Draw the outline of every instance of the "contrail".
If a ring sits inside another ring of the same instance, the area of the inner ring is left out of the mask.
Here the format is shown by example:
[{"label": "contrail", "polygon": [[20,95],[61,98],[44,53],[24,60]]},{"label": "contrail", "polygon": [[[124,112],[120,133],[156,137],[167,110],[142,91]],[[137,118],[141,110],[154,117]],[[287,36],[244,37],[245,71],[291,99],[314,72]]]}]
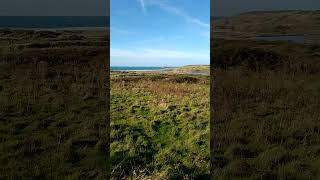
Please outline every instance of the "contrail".
[{"label": "contrail", "polygon": [[146,9],[145,5],[144,0],[138,0],[138,2],[139,2],[144,13],[146,13]]},{"label": "contrail", "polygon": [[[210,28],[210,24],[202,21],[201,20],[189,15],[188,13],[174,6],[170,5],[166,3],[165,2],[167,1],[153,0],[147,0],[148,4],[155,5],[168,12],[174,14],[183,18],[187,21],[198,25],[206,28]],[[140,0],[138,1],[142,1],[144,0]]]}]

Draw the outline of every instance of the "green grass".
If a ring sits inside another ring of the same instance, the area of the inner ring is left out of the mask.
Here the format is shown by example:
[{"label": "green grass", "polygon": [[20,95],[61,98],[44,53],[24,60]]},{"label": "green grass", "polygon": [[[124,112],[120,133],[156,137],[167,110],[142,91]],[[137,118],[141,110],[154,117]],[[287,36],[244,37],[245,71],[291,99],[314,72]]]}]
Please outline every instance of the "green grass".
[{"label": "green grass", "polygon": [[209,77],[192,77],[187,75],[147,74],[123,73],[125,74],[113,73],[111,77],[111,154],[112,176],[115,180],[121,177],[142,178],[159,178],[181,179],[185,177],[202,178],[209,177],[209,82]]},{"label": "green grass", "polygon": [[200,73],[208,75],[210,74],[210,66],[208,65],[189,65],[181,67],[180,67],[174,70],[174,72],[185,74]]}]

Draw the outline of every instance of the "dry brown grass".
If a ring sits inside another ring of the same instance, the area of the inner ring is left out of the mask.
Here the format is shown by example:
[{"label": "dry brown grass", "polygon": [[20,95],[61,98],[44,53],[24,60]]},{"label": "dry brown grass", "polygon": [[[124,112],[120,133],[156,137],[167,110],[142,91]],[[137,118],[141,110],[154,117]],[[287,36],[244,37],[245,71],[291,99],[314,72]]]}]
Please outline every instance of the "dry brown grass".
[{"label": "dry brown grass", "polygon": [[[28,36],[15,32],[12,37],[8,35],[6,40],[0,39],[0,49],[6,48],[3,44],[10,39],[12,40],[10,47],[20,46],[22,49],[9,48],[0,54],[0,79],[2,90],[0,90],[0,141],[1,145],[0,152],[0,179],[60,179],[100,178],[105,179],[108,172],[107,168],[108,154],[107,122],[106,121],[107,109],[106,105],[108,68],[105,62],[107,58],[108,49],[104,46],[85,46],[55,47],[32,48],[20,45],[34,40]],[[37,41],[44,41],[48,34],[36,38]],[[20,37],[22,36],[14,41],[11,39]],[[89,36],[88,41],[93,40]],[[58,35],[55,40],[59,41]]]},{"label": "dry brown grass", "polygon": [[[275,179],[288,178],[307,179],[318,179],[319,171],[314,168],[318,166],[319,156],[317,152],[320,137],[318,131],[320,127],[318,110],[320,106],[319,93],[320,83],[318,78],[319,74],[319,63],[314,63],[312,67],[310,62],[319,61],[318,57],[311,57],[308,53],[309,47],[279,43],[268,43],[236,41],[222,41],[219,47],[225,50],[213,55],[213,59],[221,62],[215,62],[212,93],[213,120],[211,125],[212,161],[212,169],[215,178],[238,179],[254,179],[258,178]],[[284,65],[270,66],[270,61],[258,55],[268,53],[268,51],[275,52],[284,58]],[[249,56],[242,52],[242,48],[260,49],[256,55],[252,50]],[[247,64],[246,60],[264,68],[258,71]],[[290,53],[289,46],[293,49],[300,47],[298,50]],[[239,61],[239,64],[227,64],[231,62]],[[220,66],[222,64],[227,66]]]},{"label": "dry brown grass", "polygon": [[178,97],[185,96],[189,95],[193,90],[193,86],[197,86],[196,85],[184,84],[180,84],[169,82],[162,82],[162,83],[151,81],[143,81],[145,82],[141,82],[141,87],[138,88],[142,88],[154,94],[154,95],[163,96],[167,95],[170,96],[174,96]]}]

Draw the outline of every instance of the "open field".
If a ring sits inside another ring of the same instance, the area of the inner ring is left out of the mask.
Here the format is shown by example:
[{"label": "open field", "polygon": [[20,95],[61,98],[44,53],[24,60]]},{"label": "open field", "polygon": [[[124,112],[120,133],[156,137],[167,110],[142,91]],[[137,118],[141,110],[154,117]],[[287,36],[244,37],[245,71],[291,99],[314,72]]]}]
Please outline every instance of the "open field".
[{"label": "open field", "polygon": [[215,39],[212,43],[212,57],[213,63],[211,69],[214,75],[212,87],[213,91],[213,120],[211,125],[212,161],[212,171],[214,179],[316,179],[320,178],[320,77],[320,46],[310,46],[280,42],[253,41],[247,40],[231,40]]},{"label": "open field", "polygon": [[106,102],[106,80],[108,69],[106,63],[109,50],[106,45],[108,41],[106,32],[78,32],[66,31],[62,32],[32,31],[20,31],[0,30],[0,179],[105,179],[107,175],[107,143],[108,137],[106,117],[107,113]]},{"label": "open field", "polygon": [[210,151],[209,146],[209,76],[196,76],[172,73],[146,72],[111,72],[111,154],[112,176],[115,180],[121,177],[141,179],[173,179],[192,178],[209,179],[209,174]]}]

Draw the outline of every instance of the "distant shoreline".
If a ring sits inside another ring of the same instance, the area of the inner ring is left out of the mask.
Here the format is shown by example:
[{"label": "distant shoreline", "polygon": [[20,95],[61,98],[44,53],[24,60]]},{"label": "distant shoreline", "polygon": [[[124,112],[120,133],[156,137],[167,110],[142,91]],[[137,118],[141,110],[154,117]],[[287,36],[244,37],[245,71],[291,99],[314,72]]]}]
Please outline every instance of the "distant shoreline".
[{"label": "distant shoreline", "polygon": [[85,31],[87,30],[92,31],[108,30],[110,25],[110,21],[108,16],[0,16],[0,29],[19,30],[25,30],[44,31],[42,30],[51,31],[63,31],[68,30],[79,31],[77,30]]},{"label": "distant shoreline", "polygon": [[179,74],[198,75],[209,75],[209,65],[184,65],[186,66],[174,67],[124,67],[111,67],[110,70],[112,72],[150,72],[169,73]]},{"label": "distant shoreline", "polygon": [[162,71],[166,69],[148,69],[150,70],[146,69],[144,70],[111,70],[111,72],[148,72],[153,71],[151,72],[158,71]]},{"label": "distant shoreline", "polygon": [[118,66],[113,66],[115,67],[110,67],[110,70],[116,72],[144,72],[153,71],[157,71],[172,70],[177,68],[179,67],[130,67],[122,66],[124,67]]},{"label": "distant shoreline", "polygon": [[4,30],[15,31],[107,31],[110,29],[107,27],[73,27],[55,28],[26,28],[20,27],[22,28],[10,27],[0,27],[0,31],[6,31]]}]

